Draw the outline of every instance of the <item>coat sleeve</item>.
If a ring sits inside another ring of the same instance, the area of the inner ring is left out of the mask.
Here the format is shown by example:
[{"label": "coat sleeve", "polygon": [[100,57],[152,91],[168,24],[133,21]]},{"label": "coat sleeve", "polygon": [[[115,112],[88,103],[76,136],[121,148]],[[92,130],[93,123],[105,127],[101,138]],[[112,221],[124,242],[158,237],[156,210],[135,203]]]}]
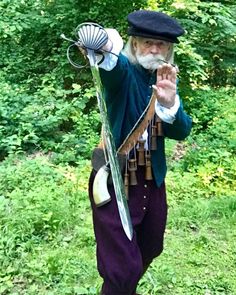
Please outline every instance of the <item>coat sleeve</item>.
[{"label": "coat sleeve", "polygon": [[123,81],[126,79],[129,74],[129,64],[128,60],[124,55],[120,54],[117,61],[116,65],[112,70],[108,71],[102,68],[99,69],[102,82],[102,83],[106,90],[115,92],[121,88],[122,86]]},{"label": "coat sleeve", "polygon": [[164,122],[163,123],[164,135],[169,138],[171,139],[180,140],[184,140],[190,133],[192,126],[192,120],[190,116],[186,114],[184,110],[183,109],[183,105],[181,101],[180,106],[175,116],[175,119],[173,123],[171,124]]}]

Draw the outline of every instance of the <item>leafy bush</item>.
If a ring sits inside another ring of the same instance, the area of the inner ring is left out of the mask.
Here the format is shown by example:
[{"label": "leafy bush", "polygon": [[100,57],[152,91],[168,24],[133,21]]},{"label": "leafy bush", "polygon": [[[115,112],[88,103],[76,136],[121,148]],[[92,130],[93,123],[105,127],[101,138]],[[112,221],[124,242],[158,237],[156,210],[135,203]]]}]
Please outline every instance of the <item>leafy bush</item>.
[{"label": "leafy bush", "polygon": [[[236,195],[235,189],[236,175],[236,159],[235,154],[236,148],[236,126],[236,114],[234,105],[235,97],[235,90],[226,88],[218,90],[208,89],[196,91],[193,97],[189,97],[189,101],[187,105],[188,112],[192,115],[194,122],[193,129],[187,145],[184,157],[176,163],[171,165],[172,170],[177,172],[178,177],[184,178],[183,184],[178,181],[173,181],[172,191],[183,191],[177,198],[183,197],[186,192],[192,197],[195,195],[203,195],[208,197],[226,195]],[[175,188],[176,184],[179,188]]]},{"label": "leafy bush", "polygon": [[85,113],[87,104],[93,94],[91,91],[82,91],[78,84],[73,84],[73,90],[62,90],[59,85],[56,85],[48,81],[44,81],[44,86],[32,95],[28,93],[26,86],[18,85],[20,84],[10,85],[5,82],[0,83],[2,91],[0,95],[0,103],[1,107],[0,116],[0,130],[1,134],[0,145],[0,152],[2,158],[10,153],[24,151],[31,152],[42,149],[46,152],[53,152],[57,155],[67,152],[68,156],[60,159],[63,161],[75,163],[78,156],[87,157],[89,152],[98,140],[98,132],[100,128],[99,117],[96,110],[92,111],[88,114]]}]

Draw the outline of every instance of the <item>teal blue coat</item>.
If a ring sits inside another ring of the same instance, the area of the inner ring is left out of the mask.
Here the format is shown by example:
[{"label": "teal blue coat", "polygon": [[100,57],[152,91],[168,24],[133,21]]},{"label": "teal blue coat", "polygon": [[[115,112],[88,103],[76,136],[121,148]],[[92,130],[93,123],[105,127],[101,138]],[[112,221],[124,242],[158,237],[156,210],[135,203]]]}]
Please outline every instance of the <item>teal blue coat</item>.
[{"label": "teal blue coat", "polygon": [[[116,147],[118,148],[122,143],[145,109],[152,95],[152,85],[156,83],[156,73],[152,73],[140,66],[131,64],[127,58],[120,53],[117,64],[113,70],[107,71],[100,69],[101,80],[105,90],[105,96],[108,114],[113,135]],[[171,124],[163,122],[164,136],[157,138],[158,142],[157,143],[158,149],[151,152],[151,157],[153,173],[157,186],[160,186],[166,175],[167,170],[164,143],[164,137],[166,137],[178,140],[183,140],[189,135],[192,124],[192,119],[184,112],[182,102],[177,112],[175,121]]]}]

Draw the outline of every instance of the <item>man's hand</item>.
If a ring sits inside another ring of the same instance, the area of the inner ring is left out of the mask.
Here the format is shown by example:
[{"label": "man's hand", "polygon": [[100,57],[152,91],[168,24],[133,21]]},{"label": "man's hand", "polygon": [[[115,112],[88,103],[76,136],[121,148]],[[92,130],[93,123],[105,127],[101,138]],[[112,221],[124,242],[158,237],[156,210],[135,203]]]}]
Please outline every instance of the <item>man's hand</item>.
[{"label": "man's hand", "polygon": [[159,67],[157,71],[157,80],[156,85],[153,85],[153,88],[157,96],[157,99],[159,103],[163,106],[167,108],[171,108],[175,103],[176,89],[176,85],[177,69],[174,67],[168,64],[164,64]]}]

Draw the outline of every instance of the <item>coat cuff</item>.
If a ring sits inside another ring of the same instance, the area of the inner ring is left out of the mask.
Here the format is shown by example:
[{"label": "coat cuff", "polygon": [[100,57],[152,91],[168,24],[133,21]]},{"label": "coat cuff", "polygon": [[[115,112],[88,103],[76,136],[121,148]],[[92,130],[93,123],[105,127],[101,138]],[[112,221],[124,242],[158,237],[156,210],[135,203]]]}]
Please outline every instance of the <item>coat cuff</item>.
[{"label": "coat cuff", "polygon": [[159,118],[163,121],[170,124],[174,124],[173,123],[175,119],[175,116],[180,106],[180,101],[179,96],[177,93],[175,99],[175,104],[171,108],[167,108],[163,106],[156,100],[155,107],[155,111]]}]

